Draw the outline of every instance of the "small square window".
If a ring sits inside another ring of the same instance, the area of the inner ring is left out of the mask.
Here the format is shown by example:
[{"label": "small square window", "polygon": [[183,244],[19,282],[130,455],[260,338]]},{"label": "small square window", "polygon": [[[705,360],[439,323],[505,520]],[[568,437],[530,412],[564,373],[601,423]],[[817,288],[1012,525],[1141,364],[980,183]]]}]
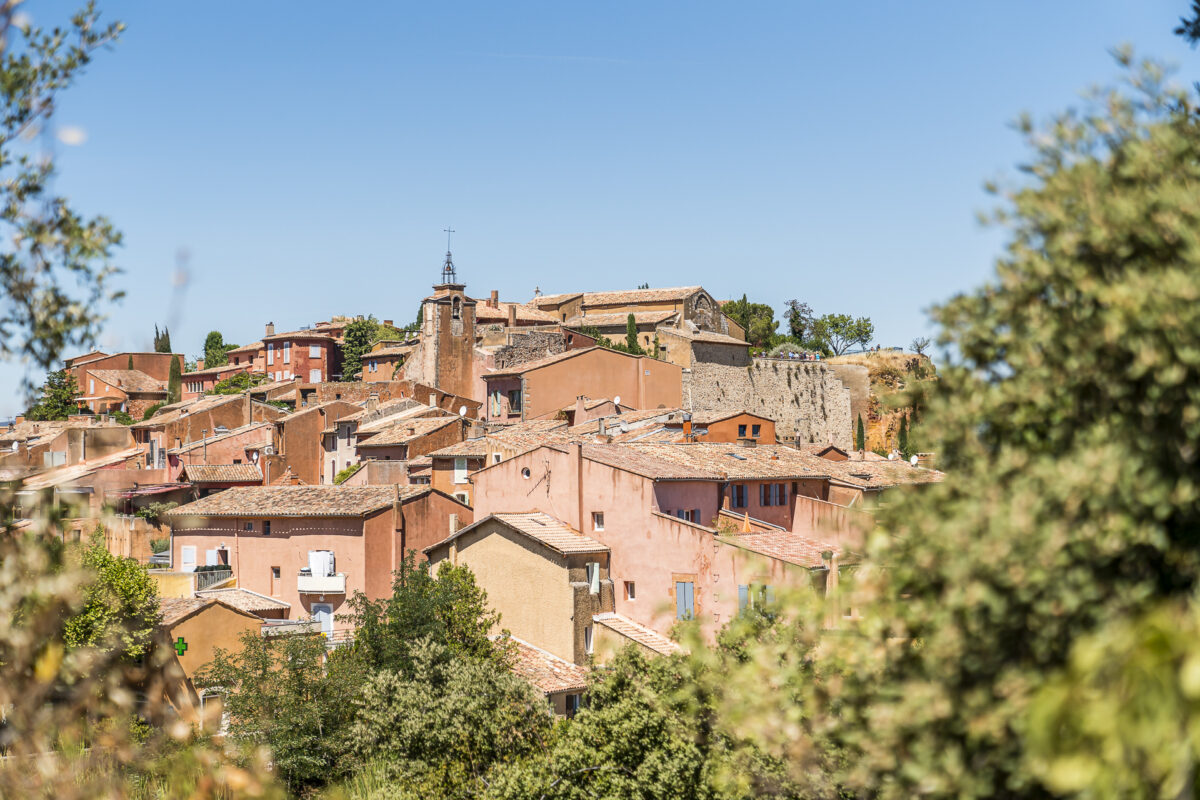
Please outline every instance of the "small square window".
[{"label": "small square window", "polygon": [[738,437],[743,438],[746,436],[747,426],[744,424],[738,424]]},{"label": "small square window", "polygon": [[636,589],[635,582],[629,581],[624,581],[625,599],[628,601],[632,601],[636,600]]},{"label": "small square window", "polygon": [[761,424],[753,424],[752,427],[752,436],[755,438],[759,438],[761,431]]},{"label": "small square window", "polygon": [[281,575],[281,568],[277,566],[273,566],[271,569],[272,578],[276,580],[280,579]]},{"label": "small square window", "polygon": [[501,459],[501,453],[493,453],[492,458],[494,464],[500,463]]},{"label": "small square window", "polygon": [[593,512],[592,516],[593,530],[600,531],[604,531],[604,516],[603,512]]},{"label": "small square window", "polygon": [[247,531],[252,531],[254,530],[254,526],[252,522],[246,522],[244,526],[244,530]]}]

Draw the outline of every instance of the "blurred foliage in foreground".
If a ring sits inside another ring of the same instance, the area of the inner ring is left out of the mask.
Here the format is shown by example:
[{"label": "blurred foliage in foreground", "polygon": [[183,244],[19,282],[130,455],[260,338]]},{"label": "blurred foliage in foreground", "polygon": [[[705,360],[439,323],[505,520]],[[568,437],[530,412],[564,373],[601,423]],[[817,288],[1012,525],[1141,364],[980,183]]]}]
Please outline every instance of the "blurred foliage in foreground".
[{"label": "blurred foliage in foreground", "polygon": [[1200,126],[1195,97],[1166,86],[1160,68],[1121,54],[1128,85],[1097,94],[1086,108],[1061,115],[1044,129],[1023,123],[1032,151],[1024,182],[1007,191],[995,219],[1012,233],[993,282],[934,311],[957,361],[941,369],[939,382],[923,385],[947,482],[899,499],[880,512],[881,533],[869,543],[869,558],[850,592],[864,617],[850,634],[812,636],[819,610],[796,609],[789,635],[750,651],[746,665],[721,676],[726,700],[721,722],[791,763],[795,777],[807,780],[815,763],[838,765],[811,788],[824,795],[831,784],[858,795],[884,798],[1034,796],[1073,791],[1096,796],[1173,797],[1193,792],[1198,752],[1199,645],[1193,602],[1200,577],[1200,503]]}]

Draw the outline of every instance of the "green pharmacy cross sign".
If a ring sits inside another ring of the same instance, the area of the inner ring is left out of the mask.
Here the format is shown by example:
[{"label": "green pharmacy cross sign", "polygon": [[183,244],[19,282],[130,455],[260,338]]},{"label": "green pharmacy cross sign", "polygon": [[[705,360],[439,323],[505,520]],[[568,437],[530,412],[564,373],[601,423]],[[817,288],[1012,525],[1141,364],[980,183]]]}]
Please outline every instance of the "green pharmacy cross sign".
[{"label": "green pharmacy cross sign", "polygon": [[183,656],[188,648],[187,644],[183,637],[178,637],[174,643],[173,646],[178,656]]}]

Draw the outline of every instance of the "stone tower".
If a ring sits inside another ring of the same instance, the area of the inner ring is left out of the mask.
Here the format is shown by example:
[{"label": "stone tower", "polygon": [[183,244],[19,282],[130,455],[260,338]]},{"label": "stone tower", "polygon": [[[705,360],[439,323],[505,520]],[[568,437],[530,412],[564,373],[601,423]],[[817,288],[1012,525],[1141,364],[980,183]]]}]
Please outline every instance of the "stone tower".
[{"label": "stone tower", "polygon": [[440,390],[469,398],[473,396],[475,328],[475,301],[464,294],[465,284],[458,282],[451,252],[447,251],[439,282],[433,286],[434,294],[423,301],[420,355],[422,377]]}]

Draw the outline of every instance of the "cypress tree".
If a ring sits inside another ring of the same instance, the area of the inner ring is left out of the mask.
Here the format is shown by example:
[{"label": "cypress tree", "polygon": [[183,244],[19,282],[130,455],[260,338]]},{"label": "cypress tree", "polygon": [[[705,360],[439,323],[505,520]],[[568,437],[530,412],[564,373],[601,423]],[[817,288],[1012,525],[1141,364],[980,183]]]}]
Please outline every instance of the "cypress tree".
[{"label": "cypress tree", "polygon": [[898,448],[902,456],[907,460],[910,455],[909,450],[907,414],[901,417],[898,435]]},{"label": "cypress tree", "polygon": [[167,388],[168,400],[169,403],[177,403],[181,398],[181,371],[179,359],[172,359],[170,363],[170,368]]},{"label": "cypress tree", "polygon": [[134,369],[134,365],[132,355],[128,356],[127,369],[131,371]]},{"label": "cypress tree", "polygon": [[858,416],[856,436],[856,449],[861,451],[865,449],[865,429],[863,420],[860,413]]},{"label": "cypress tree", "polygon": [[638,343],[637,326],[634,314],[630,313],[627,319],[626,343],[628,352],[634,355],[639,355],[643,353],[642,349]]}]

